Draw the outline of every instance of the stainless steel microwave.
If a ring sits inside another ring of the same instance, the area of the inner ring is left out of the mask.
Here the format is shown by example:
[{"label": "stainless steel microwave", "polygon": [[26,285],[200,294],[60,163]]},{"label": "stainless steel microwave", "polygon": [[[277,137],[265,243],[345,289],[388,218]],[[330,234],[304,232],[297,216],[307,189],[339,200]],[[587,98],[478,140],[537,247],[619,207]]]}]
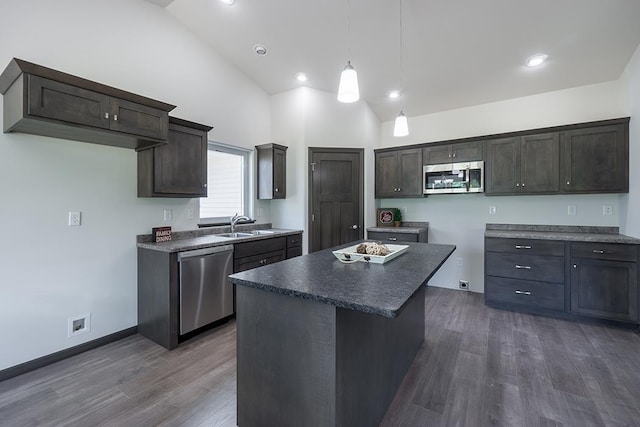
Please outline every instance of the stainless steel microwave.
[{"label": "stainless steel microwave", "polygon": [[451,163],[432,165],[427,165],[423,166],[423,194],[429,194],[473,193],[484,192],[484,161],[474,161],[472,162]]}]

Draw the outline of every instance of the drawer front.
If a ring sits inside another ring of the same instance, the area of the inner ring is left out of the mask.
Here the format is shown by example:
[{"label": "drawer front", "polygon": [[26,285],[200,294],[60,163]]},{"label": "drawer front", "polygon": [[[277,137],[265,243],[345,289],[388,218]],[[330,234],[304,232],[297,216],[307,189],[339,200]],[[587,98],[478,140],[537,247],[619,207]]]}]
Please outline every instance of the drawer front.
[{"label": "drawer front", "polygon": [[368,231],[368,239],[373,240],[383,241],[390,242],[418,242],[419,234],[406,233],[380,232]]},{"label": "drawer front", "polygon": [[500,252],[533,255],[564,256],[565,243],[561,241],[535,240],[525,239],[498,238],[485,238],[485,250],[492,252]]},{"label": "drawer front", "polygon": [[287,259],[299,256],[303,255],[302,254],[302,247],[300,246],[296,247],[288,248],[287,251]]},{"label": "drawer front", "polygon": [[302,234],[297,234],[295,235],[287,236],[287,248],[301,247],[302,243]]},{"label": "drawer front", "polygon": [[267,253],[261,254],[234,260],[234,272],[244,271],[255,268],[271,264],[281,261],[285,259],[285,251],[283,250]]},{"label": "drawer front", "polygon": [[534,308],[540,308],[560,311],[564,311],[564,296],[565,290],[564,285],[560,284],[523,280],[487,276],[485,290],[485,300],[495,302],[521,305]]},{"label": "drawer front", "polygon": [[557,257],[534,255],[507,254],[491,252],[486,252],[486,275],[529,280],[560,283],[564,283],[564,267],[565,269],[564,257]]},{"label": "drawer front", "polygon": [[259,240],[248,242],[234,244],[234,259],[237,259],[266,253],[286,249],[286,237],[277,237],[273,238]]},{"label": "drawer front", "polygon": [[638,253],[636,245],[614,244],[586,243],[570,243],[571,258],[586,258],[610,260],[634,262],[637,262]]}]

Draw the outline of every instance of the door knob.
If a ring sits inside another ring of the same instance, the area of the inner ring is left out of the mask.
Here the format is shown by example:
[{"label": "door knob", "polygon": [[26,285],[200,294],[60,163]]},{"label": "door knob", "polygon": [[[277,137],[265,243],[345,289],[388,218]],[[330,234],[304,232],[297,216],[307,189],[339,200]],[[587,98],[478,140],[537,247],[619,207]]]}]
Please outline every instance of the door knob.
[{"label": "door knob", "polygon": [[355,224],[350,227],[350,228],[355,230],[358,229],[358,225],[356,224]]}]

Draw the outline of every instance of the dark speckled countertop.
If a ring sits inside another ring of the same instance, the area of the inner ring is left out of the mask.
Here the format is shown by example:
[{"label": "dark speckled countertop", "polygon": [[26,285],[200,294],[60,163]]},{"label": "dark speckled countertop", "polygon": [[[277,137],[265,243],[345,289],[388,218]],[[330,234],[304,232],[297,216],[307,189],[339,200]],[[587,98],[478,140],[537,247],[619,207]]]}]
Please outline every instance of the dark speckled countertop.
[{"label": "dark speckled countertop", "polygon": [[572,242],[616,243],[629,244],[640,244],[640,239],[620,234],[618,227],[575,226],[555,225],[535,225],[513,224],[486,224],[485,237],[530,239],[539,240],[558,240]]},{"label": "dark speckled countertop", "polygon": [[353,242],[346,245],[317,252],[231,275],[230,279],[232,283],[333,305],[340,307],[392,318],[397,317],[402,309],[415,293],[430,279],[456,248],[452,245],[413,243],[406,243],[409,247],[406,252],[384,264],[372,264],[364,262],[345,264],[336,259],[332,251],[339,248],[351,246],[359,242]]},{"label": "dark speckled countertop", "polygon": [[172,240],[167,242],[155,243],[151,241],[151,235],[143,235],[137,236],[137,247],[152,250],[171,253],[205,248],[217,246],[284,236],[298,234],[304,232],[301,230],[279,229],[269,228],[271,224],[263,225],[238,226],[236,231],[241,232],[250,232],[254,230],[265,230],[272,231],[274,234],[254,235],[245,237],[231,238],[218,237],[218,233],[229,232],[229,227],[204,228],[192,231],[176,232],[172,235]]}]

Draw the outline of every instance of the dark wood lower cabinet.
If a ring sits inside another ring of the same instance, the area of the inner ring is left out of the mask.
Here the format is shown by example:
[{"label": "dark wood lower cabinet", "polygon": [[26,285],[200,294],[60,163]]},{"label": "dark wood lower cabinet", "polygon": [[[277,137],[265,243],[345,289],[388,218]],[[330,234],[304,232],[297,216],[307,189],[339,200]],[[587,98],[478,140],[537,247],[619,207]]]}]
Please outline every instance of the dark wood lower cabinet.
[{"label": "dark wood lower cabinet", "polygon": [[[592,252],[587,252],[588,258],[573,257],[574,251],[573,243],[570,273],[571,299],[570,313],[587,316],[627,322],[638,323],[638,281],[637,262],[621,261],[598,258],[615,256],[616,254],[607,253],[597,244],[580,245],[576,249],[577,254],[584,254],[584,245],[593,247]],[[629,250],[618,251],[624,259],[628,254]],[[632,249],[636,252],[634,247],[624,249]]]},{"label": "dark wood lower cabinet", "polygon": [[238,272],[270,264],[281,261],[287,258],[286,245],[287,237],[278,237],[273,238],[234,244],[234,266],[233,271]]},{"label": "dark wood lower cabinet", "polygon": [[586,317],[636,324],[640,323],[639,312],[638,249],[636,245],[513,239],[509,238],[485,238],[485,301],[487,305],[514,310],[579,318]]}]

